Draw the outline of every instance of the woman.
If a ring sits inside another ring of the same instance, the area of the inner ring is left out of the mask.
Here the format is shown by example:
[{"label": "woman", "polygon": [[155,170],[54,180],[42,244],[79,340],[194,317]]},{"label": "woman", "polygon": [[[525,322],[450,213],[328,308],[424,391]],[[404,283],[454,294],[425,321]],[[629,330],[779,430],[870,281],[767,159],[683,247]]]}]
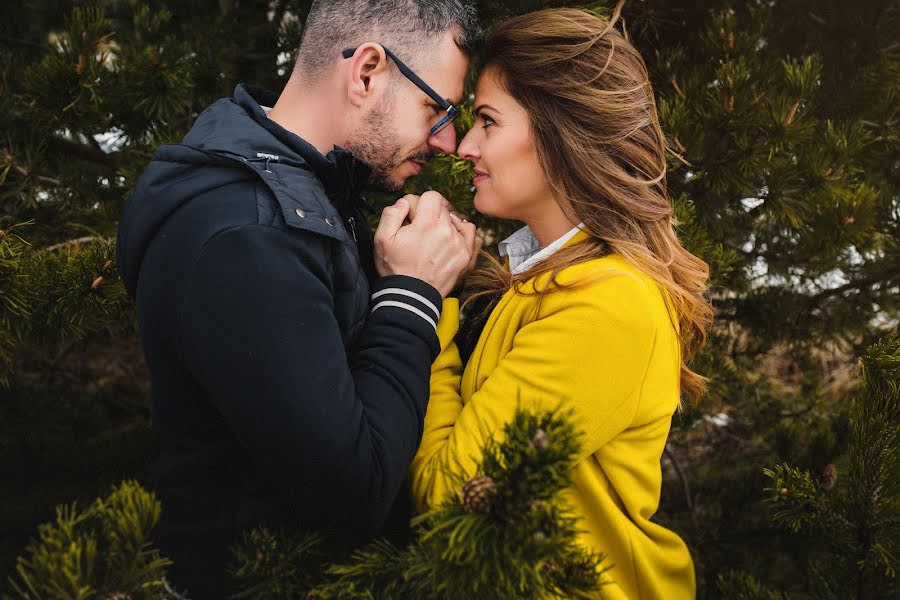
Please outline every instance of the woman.
[{"label": "woman", "polygon": [[665,180],[665,146],[645,65],[634,47],[614,28],[621,2],[610,22],[576,8],[543,10],[508,20],[493,30],[485,41],[484,70],[475,89],[476,122],[459,146],[459,155],[475,164],[475,206],[482,214],[523,221],[527,226],[500,245],[509,264],[494,262],[470,277],[483,292],[499,294],[464,370],[454,338],[459,328],[458,306],[448,299],[439,324],[442,352],[432,368],[431,395],[421,445],[412,466],[413,495],[421,511],[460,491],[452,487],[444,465],[460,463],[468,477],[476,471],[474,459],[488,434],[498,435],[513,415],[518,399],[541,406],[572,408],[585,435],[569,498],[585,530],[579,542],[606,555],[613,584],[604,587],[605,598],[694,598],[695,582],[690,554],[680,537],[650,520],[658,506],[661,484],[660,458],[681,393],[696,397],[705,381],[685,364],[704,342],[713,311],[704,296],[709,271],[705,263],[685,250],[676,239]]}]

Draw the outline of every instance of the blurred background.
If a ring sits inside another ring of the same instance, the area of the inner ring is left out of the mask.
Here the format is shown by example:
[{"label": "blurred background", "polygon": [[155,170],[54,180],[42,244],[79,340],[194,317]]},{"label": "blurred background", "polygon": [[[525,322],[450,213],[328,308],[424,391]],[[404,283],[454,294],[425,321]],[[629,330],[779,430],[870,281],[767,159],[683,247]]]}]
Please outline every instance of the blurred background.
[{"label": "blurred background", "polygon": [[[662,463],[665,480],[658,520],[685,537],[696,562],[700,598],[888,598],[898,590],[897,399],[873,412],[861,383],[859,360],[869,345],[896,332],[900,297],[900,197],[898,193],[898,91],[900,87],[900,11],[896,0],[630,0],[624,7],[624,27],[647,61],[672,155],[667,181],[685,246],[710,264],[717,321],[709,342],[692,367],[712,379],[708,395],[676,416]],[[290,74],[309,0],[25,0],[0,3],[0,500],[0,592],[24,547],[59,504],[86,504],[124,478],[135,478],[150,489],[156,449],[145,372],[131,304],[117,275],[114,247],[117,221],[123,202],[158,144],[180,140],[202,109],[244,82],[279,91]],[[452,157],[440,157],[408,190],[440,190],[495,243],[517,227],[473,214],[470,166]],[[514,14],[551,6],[583,6],[608,13],[613,3],[520,0],[478,2],[485,26]],[[786,506],[778,500],[802,489],[801,503]],[[469,103],[458,131],[472,122]],[[395,199],[372,195],[375,205]]]}]

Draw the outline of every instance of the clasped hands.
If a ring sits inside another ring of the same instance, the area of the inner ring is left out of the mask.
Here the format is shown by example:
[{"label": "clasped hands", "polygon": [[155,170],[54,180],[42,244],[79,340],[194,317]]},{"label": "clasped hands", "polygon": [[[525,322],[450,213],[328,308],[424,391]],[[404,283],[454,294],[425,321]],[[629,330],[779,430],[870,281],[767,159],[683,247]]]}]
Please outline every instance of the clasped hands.
[{"label": "clasped hands", "polygon": [[447,199],[437,192],[429,191],[419,196],[408,194],[384,209],[374,239],[376,268],[380,276],[395,275],[405,275],[420,279],[436,288],[444,298],[454,289],[474,266],[484,241],[476,232],[476,227],[455,211]]}]

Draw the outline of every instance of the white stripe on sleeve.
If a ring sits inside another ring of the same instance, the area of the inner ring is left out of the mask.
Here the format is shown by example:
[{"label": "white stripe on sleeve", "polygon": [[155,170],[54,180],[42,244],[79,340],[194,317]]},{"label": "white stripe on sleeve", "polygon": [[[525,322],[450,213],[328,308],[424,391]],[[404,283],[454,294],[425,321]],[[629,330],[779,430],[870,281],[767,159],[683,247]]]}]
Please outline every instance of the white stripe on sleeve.
[{"label": "white stripe on sleeve", "polygon": [[395,294],[410,297],[420,302],[434,313],[436,319],[440,319],[440,312],[436,306],[436,305],[423,296],[417,293],[401,288],[386,288],[377,292],[372,295],[372,300],[387,294]]},{"label": "white stripe on sleeve", "polygon": [[372,309],[371,313],[382,307],[391,306],[405,309],[416,314],[428,322],[436,330],[437,326],[435,320],[424,312],[415,307],[403,302],[388,300],[377,303]]}]

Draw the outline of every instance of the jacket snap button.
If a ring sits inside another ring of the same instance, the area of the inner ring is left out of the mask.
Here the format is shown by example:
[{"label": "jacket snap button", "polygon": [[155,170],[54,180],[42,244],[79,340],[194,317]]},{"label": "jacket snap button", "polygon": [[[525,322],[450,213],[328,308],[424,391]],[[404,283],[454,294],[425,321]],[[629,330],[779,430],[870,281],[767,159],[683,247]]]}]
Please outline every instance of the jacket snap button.
[{"label": "jacket snap button", "polygon": [[300,208],[296,208],[298,209],[295,209],[295,213],[301,218],[305,218],[306,216],[305,212]]},{"label": "jacket snap button", "polygon": [[335,223],[333,219],[327,216],[325,220],[328,225],[334,227],[335,225]]}]

